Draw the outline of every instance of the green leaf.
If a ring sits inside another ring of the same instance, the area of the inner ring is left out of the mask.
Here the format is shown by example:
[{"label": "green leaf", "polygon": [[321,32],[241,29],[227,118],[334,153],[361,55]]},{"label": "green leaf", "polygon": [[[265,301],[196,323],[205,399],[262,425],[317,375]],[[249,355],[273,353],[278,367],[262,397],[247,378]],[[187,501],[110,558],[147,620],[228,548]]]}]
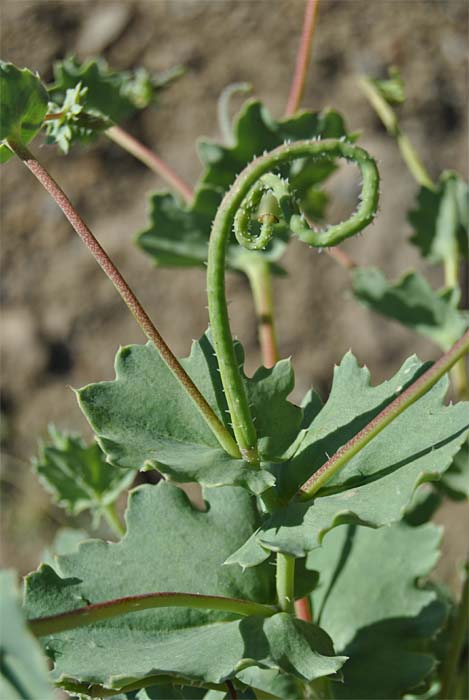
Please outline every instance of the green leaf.
[{"label": "green leaf", "polygon": [[90,510],[98,520],[103,508],[113,503],[123,491],[130,486],[135,476],[135,469],[117,470],[108,464],[102,451],[96,443],[88,445],[78,436],[61,432],[51,425],[49,429],[51,442],[40,446],[39,456],[33,462],[33,467],[43,485],[53,496],[56,503],[72,515],[76,515],[85,510]]},{"label": "green leaf", "polygon": [[[244,490],[237,488],[210,489],[207,495],[207,511],[201,512],[192,507],[185,494],[173,485],[161,481],[157,486],[143,486],[131,492],[127,517],[127,534],[118,545],[92,540],[81,544],[77,553],[57,558],[54,571],[45,565],[28,577],[26,583],[26,609],[31,619],[111,599],[157,591],[181,591],[242,598],[271,603],[274,597],[274,570],[268,565],[246,572],[222,565],[226,557],[248,537],[259,523],[255,500]],[[285,613],[278,613],[269,618],[249,617],[238,619],[231,613],[181,608],[167,608],[141,611],[44,638],[44,643],[55,663],[53,677],[61,683],[72,680],[120,689],[126,685],[156,674],[174,674],[192,680],[218,683],[232,677],[244,666],[280,668],[299,677],[311,678],[336,673],[345,659],[335,657],[328,637],[316,626],[295,620]]]},{"label": "green leaf", "polygon": [[53,692],[48,680],[48,672],[46,660],[43,655],[40,646],[27,628],[21,608],[20,596],[14,570],[0,571],[0,655],[1,659],[0,670],[0,696],[5,700],[52,700]]},{"label": "green leaf", "polygon": [[49,88],[50,98],[61,107],[68,89],[76,89],[79,84],[82,89],[86,88],[83,105],[87,112],[103,117],[115,123],[122,123],[137,111],[146,107],[153,101],[160,90],[182,73],[179,67],[155,77],[151,76],[145,69],[141,68],[134,71],[112,71],[103,59],[91,60],[81,64],[76,57],[71,56],[54,64],[54,82]]},{"label": "green leaf", "polygon": [[451,465],[443,475],[441,480],[437,483],[438,490],[453,500],[464,500],[469,498],[469,439],[463,445],[461,449],[456,455]]},{"label": "green leaf", "polygon": [[113,124],[109,119],[84,111],[84,104],[86,100],[87,88],[78,83],[75,88],[66,90],[65,98],[62,104],[49,103],[49,115],[57,114],[56,118],[48,120],[46,124],[47,143],[56,143],[64,153],[68,153],[72,145],[78,141],[83,143],[92,140],[97,132],[106,130]]},{"label": "green leaf", "polygon": [[436,666],[430,643],[445,622],[447,607],[430,586],[422,586],[418,581],[430,573],[438,558],[441,530],[430,523],[416,529],[399,522],[390,527],[377,530],[353,526],[337,528],[326,536],[322,547],[308,556],[308,566],[313,566],[321,571],[321,583],[312,596],[313,607],[321,624],[331,636],[337,649],[350,657],[343,669],[345,683],[332,686],[334,697],[346,700],[398,700],[403,693],[420,684]]},{"label": "green leaf", "polygon": [[72,553],[78,551],[79,544],[85,540],[89,539],[90,535],[84,530],[67,527],[62,527],[56,533],[53,542],[49,546],[45,548],[40,558],[42,563],[54,568],[56,556]]},{"label": "green leaf", "polygon": [[[229,485],[244,485],[259,494],[274,483],[274,477],[264,469],[256,470],[243,461],[231,458],[221,449],[217,440],[187,394],[160,357],[152,344],[143,346],[130,346],[121,349],[116,357],[116,377],[114,381],[89,385],[78,392],[79,404],[99,438],[99,443],[111,463],[119,467],[156,468],[177,481],[197,481],[206,486]],[[293,387],[293,372],[289,361],[282,361],[270,370],[262,368],[250,379],[245,379],[253,414],[257,420],[260,450],[265,459],[279,458],[296,436],[301,418],[301,409],[289,403],[286,399]],[[229,416],[214,352],[210,338],[206,335],[192,345],[191,355],[181,363],[220,419],[228,426]],[[243,360],[242,351],[238,344],[238,356],[241,365]]]},{"label": "green leaf", "polygon": [[414,228],[414,233],[410,240],[418,247],[422,255],[434,263],[456,259],[458,253],[464,258],[469,258],[469,187],[455,172],[447,171],[440,176],[435,192],[422,186],[418,194],[416,208],[409,213],[409,221]]},{"label": "green leaf", "polygon": [[444,350],[448,350],[463,334],[469,326],[469,313],[458,309],[459,294],[453,289],[435,292],[424,278],[411,270],[394,283],[389,282],[378,268],[355,268],[352,272],[352,286],[355,297],[363,304],[377,313],[397,321],[434,341]]},{"label": "green leaf", "polygon": [[[464,441],[469,427],[468,403],[444,406],[443,402],[449,381],[444,378],[391,423],[347,463],[318,494],[314,500],[291,503],[271,516],[249,542],[229,559],[229,563],[253,566],[266,558],[269,550],[278,550],[300,557],[319,546],[326,532],[341,523],[355,522],[376,527],[387,525],[400,519],[411,501],[416,488],[421,482],[440,479]],[[283,495],[292,494],[344,444],[361,430],[402,391],[419,376],[425,367],[414,357],[408,359],[392,379],[374,387],[370,385],[370,376],[367,368],[360,368],[352,354],[348,353],[334,372],[334,381],[328,401],[305,430],[293,457],[281,467],[279,478]]]},{"label": "green leaf", "polygon": [[393,105],[402,104],[405,100],[405,87],[402,78],[398,69],[394,67],[390,67],[388,71],[389,77],[386,79],[369,79],[370,81],[377,89],[380,95],[388,104]]},{"label": "green leaf", "polygon": [[[27,68],[20,69],[11,63],[0,61],[0,141],[11,139],[27,144],[32,140],[41,128],[47,109],[48,99],[47,92],[39,78]],[[2,143],[0,147],[0,163],[5,162],[11,158],[13,154],[6,144]]]},{"label": "green leaf", "polygon": [[[171,194],[154,194],[150,201],[150,222],[148,227],[137,236],[137,245],[151,255],[155,264],[162,266],[200,266],[206,262],[208,242],[212,222],[222,198],[237,176],[253,158],[282,144],[287,140],[322,138],[354,138],[346,130],[342,117],[335,111],[326,111],[322,113],[304,112],[282,121],[276,121],[259,101],[250,100],[243,107],[234,126],[234,146],[228,147],[209,140],[200,140],[198,150],[205,169],[197,186],[193,202],[187,207]],[[335,165],[326,159],[301,159],[282,171],[282,176],[289,176],[291,186],[297,193],[304,211],[316,218],[322,217],[326,200],[318,187],[335,169]],[[231,269],[242,270],[246,256],[262,256],[273,262],[282,255],[288,233],[283,226],[278,225],[276,235],[264,252],[248,253],[240,249],[233,236],[227,251],[227,264]]]}]

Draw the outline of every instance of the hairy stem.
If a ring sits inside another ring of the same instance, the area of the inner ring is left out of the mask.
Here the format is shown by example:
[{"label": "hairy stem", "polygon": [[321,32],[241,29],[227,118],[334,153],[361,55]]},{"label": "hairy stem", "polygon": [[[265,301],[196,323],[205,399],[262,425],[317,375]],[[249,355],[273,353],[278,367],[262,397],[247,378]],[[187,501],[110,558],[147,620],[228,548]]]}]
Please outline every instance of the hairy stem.
[{"label": "hairy stem", "polygon": [[105,134],[113,141],[143,163],[150,169],[162,178],[168,184],[181,195],[184,200],[188,203],[192,201],[193,193],[191,187],[187,184],[158,156],[151,150],[119,126],[114,126],[106,130]]},{"label": "hairy stem", "polygon": [[[279,166],[300,157],[343,158],[355,162],[359,168],[363,178],[361,201],[356,211],[344,222],[331,226],[324,231],[312,231],[302,217],[293,208],[287,224],[304,242],[317,247],[332,246],[361,230],[372,221],[377,209],[379,177],[375,162],[363,149],[343,141],[331,139],[322,141],[301,141],[281,146],[254,161],[244,169],[223,199],[215,218],[209,243],[207,278],[208,305],[211,328],[222,381],[233,424],[233,428],[242,456],[253,465],[258,464],[257,438],[244,386],[235,355],[229,321],[225,289],[225,264],[226,250],[235,217],[251,190],[262,177]],[[269,182],[279,179],[271,176]]]},{"label": "hairy stem", "polygon": [[9,141],[8,145],[24,163],[55,201],[76,232],[115,287],[147,338],[151,341],[170,370],[192,399],[197,408],[225,450],[233,457],[240,457],[239,451],[230,433],[223,425],[161,336],[136,296],[76,210],[61,188],[25,146],[17,142]]},{"label": "hairy stem", "polygon": [[113,503],[103,506],[102,511],[109,525],[114,532],[120,537],[125,536],[126,529],[117,512],[116,505],[115,503]]},{"label": "hairy stem", "polygon": [[374,109],[383,123],[389,133],[396,138],[402,156],[409,170],[414,178],[420,185],[432,190],[434,190],[435,186],[429,174],[413,146],[408,138],[401,130],[397,116],[392,108],[381,95],[371,79],[363,76],[359,80],[359,84]]},{"label": "hairy stem", "polygon": [[276,558],[276,585],[278,605],[282,611],[291,613],[294,609],[294,586],[295,564],[295,559],[293,556],[278,552]]},{"label": "hairy stem", "polygon": [[449,645],[441,674],[441,690],[440,695],[442,700],[450,699],[455,697],[454,692],[458,674],[458,667],[468,630],[469,604],[469,582],[468,569],[466,564],[466,573],[461,598],[452,627]]},{"label": "hairy stem", "polygon": [[272,281],[269,262],[259,258],[252,257],[250,262],[244,268],[249,280],[253,296],[258,328],[259,341],[262,355],[262,362],[265,367],[270,368],[274,366],[279,359],[279,355],[276,336],[274,318]]},{"label": "hairy stem", "polygon": [[219,610],[245,616],[254,616],[269,617],[276,613],[277,609],[272,606],[241,599],[195,594],[167,592],[154,593],[125,597],[91,605],[55,615],[29,620],[28,625],[33,634],[37,637],[45,636],[97,623],[101,621],[130,613],[149,609],[171,607],[182,607],[194,609],[200,609]]},{"label": "hairy stem", "polygon": [[304,17],[302,34],[296,60],[296,64],[287,104],[285,115],[289,116],[293,115],[298,109],[303,95],[310,58],[312,42],[319,5],[319,0],[307,0]]},{"label": "hairy stem", "polygon": [[410,406],[434,386],[439,379],[461,358],[469,352],[469,329],[457,343],[401,394],[385,408],[366,426],[343,446],[319,469],[304,483],[298,494],[301,500],[309,500],[339,471],[381,431]]}]

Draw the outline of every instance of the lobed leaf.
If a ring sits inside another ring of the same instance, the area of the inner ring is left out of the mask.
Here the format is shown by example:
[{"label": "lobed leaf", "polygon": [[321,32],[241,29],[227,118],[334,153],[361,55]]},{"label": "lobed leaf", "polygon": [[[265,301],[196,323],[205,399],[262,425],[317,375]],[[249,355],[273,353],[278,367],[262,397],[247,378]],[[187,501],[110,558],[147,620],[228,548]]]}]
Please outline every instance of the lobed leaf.
[{"label": "lobed leaf", "polygon": [[430,573],[438,558],[441,530],[430,523],[417,528],[398,522],[390,527],[374,530],[352,525],[337,528],[326,536],[322,547],[308,555],[308,566],[319,569],[321,573],[320,584],[312,595],[313,608],[320,623],[331,636],[337,649],[350,657],[343,669],[345,683],[332,686],[334,697],[345,700],[398,700],[406,692],[423,682],[435,667],[436,661],[431,642],[442,627],[447,614],[447,606],[430,585],[424,586],[419,582]]},{"label": "lobed leaf", "polygon": [[[235,460],[227,455],[185,391],[174,377],[151,343],[144,346],[131,346],[121,349],[116,357],[116,377],[114,381],[89,385],[78,392],[79,403],[98,437],[99,443],[111,463],[120,467],[155,468],[177,481],[196,481],[207,486],[230,485],[245,485],[255,493],[261,493],[274,483],[274,476],[264,469],[255,470],[242,460]],[[293,372],[289,361],[282,361],[271,369],[261,368],[251,379],[245,378],[247,392],[258,427],[259,447],[265,459],[280,458],[297,434],[301,417],[301,409],[289,403],[286,398],[293,388]],[[223,423],[229,426],[227,406],[212,345],[208,335],[204,335],[200,341],[193,343],[190,356],[180,362]],[[238,344],[238,356],[241,365],[243,361],[242,350]]]},{"label": "lobed leaf", "polygon": [[361,303],[375,312],[399,322],[434,341],[444,350],[448,350],[463,334],[469,326],[469,313],[458,309],[459,293],[452,289],[435,292],[421,275],[411,270],[394,283],[388,281],[378,268],[357,268],[352,270],[352,286],[354,295]]},{"label": "lobed leaf", "polygon": [[[345,138],[354,139],[353,135],[347,133],[342,117],[335,111],[326,111],[322,113],[302,112],[286,120],[276,121],[259,101],[250,100],[243,107],[234,126],[234,146],[223,146],[213,141],[201,140],[198,147],[199,155],[205,168],[197,186],[193,202],[188,206],[182,205],[177,197],[170,194],[154,194],[150,199],[150,225],[137,236],[137,245],[150,254],[155,264],[163,266],[197,266],[205,264],[211,225],[221,200],[238,175],[253,158],[282,144],[287,140],[294,141],[309,138]],[[321,219],[326,201],[318,187],[335,169],[335,165],[326,159],[302,159],[282,171],[282,175],[289,177],[291,186],[297,193],[305,213]],[[263,256],[273,262],[282,255],[288,233],[279,224],[277,234],[264,252],[248,253],[251,255]],[[233,238],[227,249],[227,264],[231,269],[242,270],[246,252],[241,250]]]},{"label": "lobed leaf", "polygon": [[56,62],[53,67],[54,77],[54,83],[49,86],[49,93],[53,101],[60,104],[68,89],[74,89],[79,84],[87,90],[85,104],[87,110],[98,113],[115,123],[119,123],[127,119],[138,110],[145,108],[154,100],[159,90],[165,87],[182,73],[182,69],[177,67],[155,76],[150,75],[146,69],[142,68],[132,71],[112,71],[104,59],[92,59],[82,63],[74,56],[70,56],[62,60]]},{"label": "lobed leaf", "polygon": [[42,563],[47,564],[53,568],[55,564],[55,557],[59,555],[69,554],[78,551],[79,546],[84,540],[89,539],[89,534],[84,530],[67,527],[63,527],[56,531],[53,542],[43,551],[41,558]]},{"label": "lobed leaf", "polygon": [[[400,519],[411,501],[416,487],[424,481],[439,479],[449,466],[464,442],[469,428],[468,403],[444,406],[443,402],[448,383],[446,377],[391,423],[347,463],[311,501],[292,502],[268,518],[255,535],[228,562],[250,567],[267,558],[270,550],[286,552],[300,557],[319,546],[325,534],[336,525],[351,522],[377,527],[390,524]],[[334,373],[334,381],[328,401],[304,431],[291,459],[280,467],[279,480],[282,493],[293,495],[299,486],[345,443],[356,434],[418,376],[424,367],[415,357],[409,358],[391,380],[375,387],[370,386],[368,369],[359,367],[355,358],[349,352]]]},{"label": "lobed leaf", "polygon": [[57,116],[46,123],[47,143],[56,143],[64,153],[68,153],[72,145],[76,142],[84,143],[93,139],[98,132],[108,129],[113,123],[108,119],[93,113],[84,111],[86,96],[88,89],[79,83],[72,89],[67,89],[63,103],[59,105],[53,102],[49,104],[49,111],[50,115],[56,114]]},{"label": "lobed leaf", "polygon": [[47,92],[39,77],[26,68],[20,69],[11,63],[0,61],[0,142],[0,163],[7,162],[14,154],[4,142],[9,139],[13,139],[27,145],[36,135],[41,128],[47,109],[48,99]]},{"label": "lobed leaf", "polygon": [[49,430],[51,443],[40,445],[39,457],[33,460],[33,468],[44,486],[52,495],[56,503],[72,515],[76,515],[85,510],[90,510],[97,520],[100,516],[103,508],[113,503],[123,491],[131,485],[135,475],[135,469],[117,470],[108,464],[105,455],[96,442],[87,446],[79,436],[63,433],[51,426]]},{"label": "lobed leaf", "polygon": [[422,255],[434,263],[457,259],[458,254],[467,259],[469,255],[469,186],[454,172],[445,170],[440,177],[435,190],[422,187],[418,193],[416,207],[409,214],[408,219],[414,229],[414,233],[410,240],[420,251]]},{"label": "lobed leaf", "polygon": [[[127,533],[120,543],[113,544],[95,540],[82,543],[77,553],[58,557],[54,569],[44,566],[26,579],[26,609],[30,617],[44,616],[115,598],[157,591],[181,591],[235,597],[270,603],[274,598],[274,572],[269,565],[245,573],[222,565],[227,556],[249,536],[259,523],[255,500],[240,488],[222,488],[209,490],[205,513],[194,509],[181,489],[161,481],[157,486],[143,486],[131,492],[127,517]],[[218,683],[235,676],[240,669],[251,665],[282,670],[301,678],[311,678],[335,673],[345,660],[334,656],[329,638],[316,626],[295,620],[285,613],[278,613],[269,618],[247,617],[240,620],[230,613],[182,608],[168,608],[137,612],[44,638],[44,644],[55,664],[53,676],[60,684],[76,681],[120,689],[131,683],[159,674],[183,676],[189,680]]]},{"label": "lobed leaf", "polygon": [[0,571],[0,655],[1,659],[0,670],[0,696],[5,700],[53,700],[53,691],[48,680],[48,672],[46,660],[37,641],[28,630],[21,608],[20,596],[17,584],[15,572],[8,570]]}]

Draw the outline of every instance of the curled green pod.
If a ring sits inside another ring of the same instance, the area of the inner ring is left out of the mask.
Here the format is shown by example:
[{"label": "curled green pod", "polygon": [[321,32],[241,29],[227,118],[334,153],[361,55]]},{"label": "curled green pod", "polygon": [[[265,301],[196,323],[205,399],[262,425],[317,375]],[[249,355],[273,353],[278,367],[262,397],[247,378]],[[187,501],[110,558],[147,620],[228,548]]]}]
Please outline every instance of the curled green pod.
[{"label": "curled green pod", "polygon": [[[207,279],[208,303],[210,323],[222,381],[231,416],[234,433],[243,458],[254,465],[258,464],[257,438],[244,387],[235,356],[228,315],[225,291],[225,256],[232,225],[239,243],[250,250],[257,250],[266,246],[276,229],[272,211],[262,220],[260,233],[256,236],[251,236],[251,220],[265,193],[270,191],[279,206],[282,218],[293,233],[310,246],[319,247],[335,246],[343,240],[359,232],[372,222],[377,210],[379,194],[379,175],[375,161],[364,149],[342,140],[328,139],[326,140],[300,141],[283,145],[255,160],[242,171],[222,201],[213,224],[209,245]],[[321,231],[312,230],[302,215],[287,182],[272,171],[298,158],[329,159],[343,158],[356,164],[362,177],[362,186],[357,209],[343,222],[332,225]]]}]

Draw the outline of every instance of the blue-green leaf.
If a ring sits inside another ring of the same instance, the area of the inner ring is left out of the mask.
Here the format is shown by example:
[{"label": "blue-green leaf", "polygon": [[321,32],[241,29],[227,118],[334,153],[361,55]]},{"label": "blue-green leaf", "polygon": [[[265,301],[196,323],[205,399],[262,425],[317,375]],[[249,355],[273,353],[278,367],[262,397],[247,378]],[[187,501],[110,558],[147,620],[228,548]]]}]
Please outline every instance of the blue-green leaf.
[{"label": "blue-green leaf", "polygon": [[37,641],[28,630],[21,608],[21,601],[14,570],[0,571],[0,617],[1,621],[0,630],[0,697],[4,700],[52,700],[54,694],[51,686],[48,681],[48,672],[46,660]]},{"label": "blue-green leaf", "polygon": [[76,515],[85,510],[90,510],[94,517],[99,519],[103,508],[115,502],[121,492],[130,486],[135,476],[135,469],[117,470],[106,462],[105,455],[96,443],[86,444],[79,436],[62,432],[51,426],[49,430],[51,442],[40,445],[39,455],[33,462],[33,467],[45,488],[53,495],[54,501],[72,515]]},{"label": "blue-green leaf", "polygon": [[[235,460],[226,454],[189,397],[162,360],[151,343],[144,346],[132,346],[121,349],[116,357],[116,377],[114,381],[89,385],[78,392],[80,405],[97,435],[100,445],[111,463],[121,467],[156,468],[177,481],[195,481],[208,486],[231,485],[245,485],[255,493],[261,493],[274,483],[274,476],[264,469],[254,469],[242,460]],[[287,397],[293,387],[293,372],[289,361],[284,360],[271,369],[261,368],[251,379],[245,378],[246,388],[258,430],[259,447],[264,460],[281,459],[285,451],[296,436],[301,420],[301,409],[288,402]],[[229,427],[229,414],[210,338],[206,335],[193,344],[190,357],[183,359],[181,363],[222,422]],[[237,345],[240,364],[243,360],[241,347]]]},{"label": "blue-green leaf", "polygon": [[419,582],[430,573],[438,558],[441,531],[430,523],[417,529],[398,522],[390,527],[374,530],[353,526],[337,528],[326,536],[322,547],[308,555],[308,565],[321,571],[320,584],[311,597],[317,618],[334,640],[336,648],[349,657],[343,669],[345,683],[332,685],[334,697],[345,700],[399,700],[404,692],[409,691],[426,679],[437,664],[431,643],[445,621],[448,608],[431,586],[424,586]]},{"label": "blue-green leaf", "polygon": [[[348,462],[312,500],[304,502],[294,501],[268,518],[259,530],[241,550],[230,557],[229,562],[251,567],[268,557],[269,550],[278,550],[301,557],[319,546],[325,534],[334,527],[343,523],[354,522],[376,527],[387,525],[400,519],[411,501],[416,487],[424,481],[439,479],[449,466],[466,439],[469,427],[469,403],[445,406],[443,402],[449,381],[444,378],[389,425]],[[293,495],[298,487],[344,444],[356,434],[417,377],[424,368],[415,357],[409,359],[391,380],[375,387],[371,386],[369,371],[360,367],[352,354],[347,354],[334,374],[334,381],[328,401],[305,430],[292,458],[281,466],[279,477],[284,493]]]},{"label": "blue-green leaf", "polygon": [[436,342],[442,349],[447,350],[460,338],[469,326],[469,312],[458,309],[459,293],[453,289],[445,289],[435,292],[424,278],[411,270],[394,283],[388,281],[382,272],[376,268],[357,268],[352,270],[352,286],[355,297],[363,304],[377,313],[399,322]]},{"label": "blue-green leaf", "polygon": [[418,247],[422,255],[434,263],[439,263],[448,260],[455,260],[458,254],[465,258],[469,258],[469,186],[455,172],[445,171],[441,175],[435,190],[422,187],[418,193],[416,208],[409,213],[409,221],[414,229],[414,233],[410,240],[414,245]]},{"label": "blue-green leaf", "polygon": [[13,154],[4,141],[11,139],[27,145],[31,141],[42,127],[44,117],[47,111],[48,97],[47,92],[39,77],[26,68],[20,69],[11,63],[0,61],[0,142],[0,163],[5,162],[11,158]]},{"label": "blue-green leaf", "polygon": [[[76,553],[56,558],[54,569],[44,566],[26,580],[26,610],[31,619],[111,599],[157,591],[180,591],[241,598],[270,604],[274,597],[274,570],[268,565],[246,572],[223,566],[224,559],[252,533],[259,521],[255,500],[245,490],[237,488],[210,489],[206,494],[207,508],[204,513],[193,508],[184,493],[173,485],[161,481],[157,486],[140,487],[131,493],[127,518],[127,533],[120,543],[112,544],[96,540],[82,543]],[[45,637],[43,641],[55,665],[53,675],[56,681],[94,683],[118,690],[131,683],[160,674],[172,674],[196,681],[219,683],[234,677],[241,668],[252,666],[277,669],[306,680],[335,673],[345,660],[335,656],[328,636],[317,626],[299,621],[284,612],[268,618],[250,616],[239,620],[231,613],[175,607],[131,613],[81,628]]]}]

